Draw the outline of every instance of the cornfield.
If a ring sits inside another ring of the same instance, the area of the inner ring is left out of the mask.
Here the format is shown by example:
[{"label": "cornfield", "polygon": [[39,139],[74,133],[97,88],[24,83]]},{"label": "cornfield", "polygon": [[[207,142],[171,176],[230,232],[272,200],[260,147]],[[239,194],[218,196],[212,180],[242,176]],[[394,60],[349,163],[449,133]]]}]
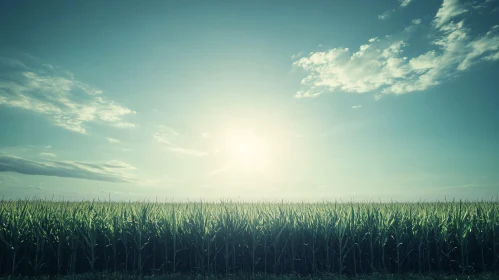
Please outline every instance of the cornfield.
[{"label": "cornfield", "polygon": [[377,203],[236,203],[230,202],[208,203],[195,202],[181,203],[133,202],[62,202],[30,200],[26,201],[0,201],[0,275],[34,275],[100,272],[117,272],[139,274],[181,273],[220,274],[294,274],[315,275],[323,273],[346,275],[377,273],[433,273],[446,272],[465,273],[498,272],[499,255],[499,202]]}]

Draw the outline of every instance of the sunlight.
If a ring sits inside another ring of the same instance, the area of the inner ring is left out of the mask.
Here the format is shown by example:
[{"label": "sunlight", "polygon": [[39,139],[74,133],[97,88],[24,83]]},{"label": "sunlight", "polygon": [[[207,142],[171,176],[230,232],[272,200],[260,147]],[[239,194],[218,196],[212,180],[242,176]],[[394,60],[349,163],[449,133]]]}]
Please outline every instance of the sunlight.
[{"label": "sunlight", "polygon": [[262,136],[256,135],[251,129],[234,129],[228,131],[226,137],[226,145],[227,151],[232,162],[233,162],[240,168],[247,170],[255,170],[263,168],[267,162],[268,158],[268,144]]}]

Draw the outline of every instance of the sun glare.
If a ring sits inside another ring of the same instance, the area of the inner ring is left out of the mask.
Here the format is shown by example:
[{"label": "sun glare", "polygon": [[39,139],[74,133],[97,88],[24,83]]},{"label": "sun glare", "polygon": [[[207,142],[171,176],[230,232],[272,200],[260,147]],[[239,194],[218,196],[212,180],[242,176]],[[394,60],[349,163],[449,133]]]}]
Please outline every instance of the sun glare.
[{"label": "sun glare", "polygon": [[252,130],[246,129],[236,129],[228,131],[226,142],[227,140],[226,147],[228,148],[228,152],[231,159],[234,162],[240,167],[244,169],[259,169],[264,167],[267,162],[268,154],[267,143],[263,137],[255,134]]},{"label": "sun glare", "polygon": [[243,180],[247,179],[256,180],[273,180],[280,174],[282,169],[286,167],[287,163],[284,159],[289,153],[289,137],[283,129],[286,125],[279,125],[273,118],[263,119],[259,121],[234,120],[214,130],[211,149],[216,152],[213,158],[213,164],[216,168],[209,171],[208,175],[226,179]]}]

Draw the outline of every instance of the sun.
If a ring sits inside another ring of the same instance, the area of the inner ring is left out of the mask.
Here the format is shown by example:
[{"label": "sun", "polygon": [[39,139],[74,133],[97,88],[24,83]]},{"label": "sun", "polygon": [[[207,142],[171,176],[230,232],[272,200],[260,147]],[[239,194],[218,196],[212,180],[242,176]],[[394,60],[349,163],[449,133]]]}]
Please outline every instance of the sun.
[{"label": "sun", "polygon": [[263,168],[267,162],[268,154],[267,144],[264,138],[258,135],[249,129],[234,129],[227,132],[227,146],[229,155],[234,163],[243,168],[248,169],[256,169]]}]

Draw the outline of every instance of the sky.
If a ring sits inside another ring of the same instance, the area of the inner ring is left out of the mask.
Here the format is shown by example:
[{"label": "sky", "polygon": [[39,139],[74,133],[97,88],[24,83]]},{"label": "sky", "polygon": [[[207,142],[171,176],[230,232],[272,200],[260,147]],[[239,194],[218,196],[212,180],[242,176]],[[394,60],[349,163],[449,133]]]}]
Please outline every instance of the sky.
[{"label": "sky", "polygon": [[231,199],[237,201],[321,201],[325,200],[388,201],[431,201],[448,199],[487,200],[499,196],[499,0],[475,0],[297,1],[291,0],[259,1],[74,1],[70,0],[24,1],[5,0],[0,2],[0,194],[4,199],[135,200],[186,201]]}]

